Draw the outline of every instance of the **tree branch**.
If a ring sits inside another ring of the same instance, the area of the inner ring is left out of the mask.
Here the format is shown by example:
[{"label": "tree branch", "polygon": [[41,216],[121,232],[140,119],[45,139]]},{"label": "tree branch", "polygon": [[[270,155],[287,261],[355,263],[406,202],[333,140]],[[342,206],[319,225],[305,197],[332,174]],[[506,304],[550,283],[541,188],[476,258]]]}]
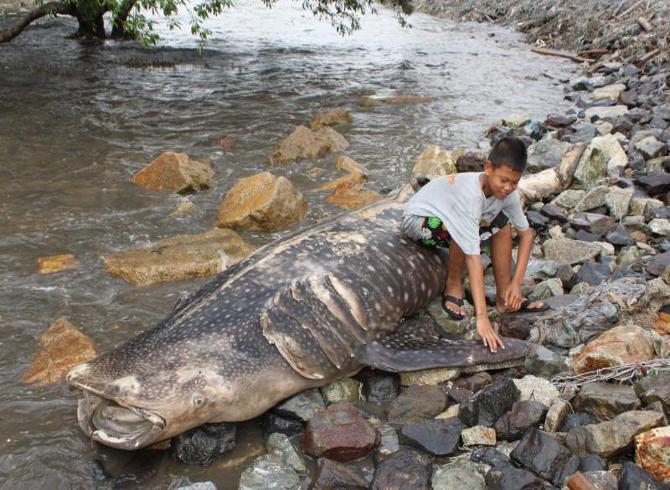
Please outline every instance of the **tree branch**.
[{"label": "tree branch", "polygon": [[124,25],[131,11],[135,6],[137,0],[123,0],[119,10],[115,15],[113,25],[111,37],[114,38],[119,38],[131,36],[134,36],[135,33],[130,33],[126,32]]},{"label": "tree branch", "polygon": [[42,5],[31,11],[23,18],[12,25],[4,31],[0,32],[0,43],[9,42],[17,36],[30,24],[36,20],[47,15],[58,14],[69,15],[73,14],[72,6],[62,2],[50,2]]}]

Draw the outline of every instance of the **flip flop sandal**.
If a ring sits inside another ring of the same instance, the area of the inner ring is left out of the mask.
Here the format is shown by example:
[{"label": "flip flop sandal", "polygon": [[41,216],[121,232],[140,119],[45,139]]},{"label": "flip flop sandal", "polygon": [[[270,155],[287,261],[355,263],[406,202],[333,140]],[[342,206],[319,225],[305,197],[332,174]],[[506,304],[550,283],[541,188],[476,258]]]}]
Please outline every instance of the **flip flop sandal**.
[{"label": "flip flop sandal", "polygon": [[443,294],[442,299],[442,306],[443,308],[449,316],[451,318],[455,320],[462,320],[464,317],[464,315],[451,310],[447,307],[446,303],[449,302],[453,303],[460,307],[463,307],[464,302],[463,298],[458,298],[454,296]]},{"label": "flip flop sandal", "polygon": [[529,305],[532,303],[540,301],[532,298],[526,298],[521,304],[520,308],[514,313],[534,313],[546,311],[550,309],[549,305],[543,303],[542,306],[530,308]]}]

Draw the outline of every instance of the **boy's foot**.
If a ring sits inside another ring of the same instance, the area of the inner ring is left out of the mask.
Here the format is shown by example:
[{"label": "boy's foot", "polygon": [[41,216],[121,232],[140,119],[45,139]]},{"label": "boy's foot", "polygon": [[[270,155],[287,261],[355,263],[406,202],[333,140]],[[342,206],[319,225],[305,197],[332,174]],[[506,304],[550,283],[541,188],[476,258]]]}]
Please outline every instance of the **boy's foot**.
[{"label": "boy's foot", "polygon": [[509,308],[505,307],[504,303],[496,301],[496,310],[500,313],[533,313],[542,312],[551,308],[548,305],[541,301],[530,298],[525,298],[522,302],[518,310],[513,310]]},{"label": "boy's foot", "polygon": [[464,318],[463,307],[464,302],[463,298],[460,298],[444,293],[442,299],[442,307],[450,317],[455,320],[461,320]]}]

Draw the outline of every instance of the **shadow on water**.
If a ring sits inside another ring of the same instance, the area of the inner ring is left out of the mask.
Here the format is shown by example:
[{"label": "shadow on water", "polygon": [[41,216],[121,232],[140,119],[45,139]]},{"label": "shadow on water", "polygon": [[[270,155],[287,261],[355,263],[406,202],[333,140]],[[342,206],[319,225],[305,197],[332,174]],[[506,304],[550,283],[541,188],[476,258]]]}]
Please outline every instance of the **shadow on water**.
[{"label": "shadow on water", "polygon": [[[362,20],[363,30],[345,39],[292,4],[281,2],[270,11],[249,0],[242,0],[236,8],[210,21],[211,40],[201,54],[187,31],[170,32],[160,23],[158,28],[164,40],[158,48],[148,50],[131,43],[89,43],[64,39],[77,27],[70,19],[44,19],[11,43],[0,46],[0,366],[0,488],[165,488],[181,478],[214,481],[219,488],[236,488],[245,455],[263,450],[259,424],[252,420],[239,431],[238,451],[206,468],[179,465],[170,452],[123,453],[100,447],[86,439],[75,422],[76,395],[62,385],[44,387],[24,386],[18,383],[37,350],[37,338],[55,319],[64,316],[95,340],[101,350],[108,350],[158,322],[182,293],[196,290],[206,278],[137,288],[106,275],[100,256],[147,244],[180,233],[197,233],[212,227],[219,204],[236,179],[267,169],[264,162],[277,141],[326,106],[349,106],[354,123],[341,129],[351,145],[346,153],[370,170],[369,187],[377,191],[394,188],[407,180],[414,158],[431,143],[449,148],[478,146],[484,128],[498,118],[524,112],[536,118],[566,109],[558,80],[571,72],[569,63],[532,54],[516,34],[495,26],[468,24],[457,25],[423,15],[411,16],[412,29],[402,29],[388,10]],[[191,216],[171,216],[181,199],[176,195],[146,191],[130,183],[131,176],[159,154],[167,150],[187,152],[193,158],[210,160],[216,174],[213,188],[190,197],[197,209]],[[320,161],[295,164],[271,170],[287,177],[303,192],[337,177],[334,155]],[[360,108],[356,101],[364,93],[431,96],[431,104]],[[82,262],[78,270],[44,276],[35,273],[37,257],[72,252]],[[341,211],[324,203],[322,194],[305,192],[310,209],[302,227]],[[259,245],[280,237],[282,233],[244,233],[245,238]],[[216,143],[226,136],[236,140],[233,150],[225,150]],[[316,165],[326,170],[318,177],[309,177],[306,171]]]}]

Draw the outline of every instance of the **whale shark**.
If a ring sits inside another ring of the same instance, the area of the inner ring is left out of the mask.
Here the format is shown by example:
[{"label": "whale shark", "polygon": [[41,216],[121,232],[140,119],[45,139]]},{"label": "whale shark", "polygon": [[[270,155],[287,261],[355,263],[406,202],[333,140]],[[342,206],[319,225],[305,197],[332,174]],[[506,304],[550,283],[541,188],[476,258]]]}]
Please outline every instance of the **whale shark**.
[{"label": "whale shark", "polygon": [[529,346],[523,341],[504,337],[505,349],[492,353],[479,341],[415,336],[399,329],[402,319],[420,310],[441,293],[447,274],[447,255],[445,251],[424,247],[402,236],[399,227],[405,200],[412,194],[409,185],[392,196],[302,230],[264,246],[244,260],[221,273],[174,309],[162,322],[116,348],[69,370],[66,382],[84,394],[77,404],[77,419],[83,432],[99,443],[119,449],[134,450],[154,444],[205,423],[243,421],[258,416],[281,401],[305,389],[317,387],[354,374],[367,365],[393,373],[442,367],[471,369],[503,367],[523,361]]}]

